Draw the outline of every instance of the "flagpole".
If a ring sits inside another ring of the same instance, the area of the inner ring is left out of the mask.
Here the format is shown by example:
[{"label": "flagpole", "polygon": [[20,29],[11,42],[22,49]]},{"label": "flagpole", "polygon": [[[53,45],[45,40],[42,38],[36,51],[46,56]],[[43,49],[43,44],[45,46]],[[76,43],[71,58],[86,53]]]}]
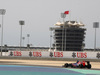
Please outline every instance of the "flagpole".
[{"label": "flagpole", "polygon": [[[65,44],[64,47],[65,45],[64,50],[65,52],[66,50],[66,25],[64,29],[65,29],[64,32],[65,30]],[[68,12],[67,10],[65,14],[69,14],[69,10]],[[65,25],[65,21],[64,24]]]},{"label": "flagpole", "polygon": [[[63,36],[64,26],[63,24],[62,31],[62,52],[63,50]],[[64,19],[63,17],[63,21],[64,23]]]},{"label": "flagpole", "polygon": [[[65,46],[64,44],[65,48],[64,46],[64,51],[66,51],[66,25],[65,27],[65,31],[64,29],[65,33]],[[64,15],[65,14],[69,14],[70,11],[65,11]],[[70,16],[69,17],[70,19]],[[65,26],[65,23],[64,24]]]},{"label": "flagpole", "polygon": [[[64,13],[61,13],[61,18],[63,18],[63,21],[64,23],[62,27],[62,51],[63,51],[63,47],[64,47],[64,51],[66,49],[66,28],[63,27],[65,26],[65,21],[64,21],[64,18],[66,17],[66,14],[69,14],[69,11],[65,11]],[[65,36],[65,39],[63,40],[63,36]],[[64,35],[64,32],[65,32],[65,35]],[[65,44],[64,46],[63,43]],[[63,42],[64,40],[65,42]],[[65,30],[64,30],[65,29]]]},{"label": "flagpole", "polygon": [[69,9],[70,14],[69,12],[69,21],[71,21],[71,11]]},{"label": "flagpole", "polygon": [[[66,51],[66,25],[65,28],[65,47],[64,51]],[[65,26],[65,23],[64,24]]]}]

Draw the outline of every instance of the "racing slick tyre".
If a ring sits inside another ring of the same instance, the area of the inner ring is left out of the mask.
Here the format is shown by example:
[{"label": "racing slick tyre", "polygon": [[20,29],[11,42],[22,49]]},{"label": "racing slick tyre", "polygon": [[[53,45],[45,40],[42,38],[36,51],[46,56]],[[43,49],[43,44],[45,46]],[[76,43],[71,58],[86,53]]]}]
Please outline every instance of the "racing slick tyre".
[{"label": "racing slick tyre", "polygon": [[81,64],[80,63],[79,68],[83,68],[83,65]]},{"label": "racing slick tyre", "polygon": [[87,67],[89,69],[91,69],[91,64],[88,64]]},{"label": "racing slick tyre", "polygon": [[66,63],[65,62],[64,67],[68,67],[68,63]]}]

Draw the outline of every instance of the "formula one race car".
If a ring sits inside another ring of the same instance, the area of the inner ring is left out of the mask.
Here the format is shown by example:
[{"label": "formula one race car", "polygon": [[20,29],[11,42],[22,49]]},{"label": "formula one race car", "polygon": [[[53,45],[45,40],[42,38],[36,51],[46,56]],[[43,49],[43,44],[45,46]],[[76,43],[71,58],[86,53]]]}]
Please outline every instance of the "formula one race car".
[{"label": "formula one race car", "polygon": [[81,61],[83,62],[78,61],[75,63],[69,63],[71,64],[66,63],[62,66],[66,68],[68,67],[77,68],[86,68],[91,69],[91,65],[89,61]]}]

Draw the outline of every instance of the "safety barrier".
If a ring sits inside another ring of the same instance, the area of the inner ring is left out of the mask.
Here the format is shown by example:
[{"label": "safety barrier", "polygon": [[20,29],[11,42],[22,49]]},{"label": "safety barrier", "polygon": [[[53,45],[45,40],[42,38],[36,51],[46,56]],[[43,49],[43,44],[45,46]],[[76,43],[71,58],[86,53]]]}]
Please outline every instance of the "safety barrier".
[{"label": "safety barrier", "polygon": [[89,51],[85,52],[87,51],[83,52],[85,51],[54,51],[56,52],[52,51],[11,51],[7,52],[4,52],[2,53],[4,57],[5,56],[18,57],[38,57],[43,58],[41,57],[50,58],[78,58],[91,59],[100,59],[100,52]]}]

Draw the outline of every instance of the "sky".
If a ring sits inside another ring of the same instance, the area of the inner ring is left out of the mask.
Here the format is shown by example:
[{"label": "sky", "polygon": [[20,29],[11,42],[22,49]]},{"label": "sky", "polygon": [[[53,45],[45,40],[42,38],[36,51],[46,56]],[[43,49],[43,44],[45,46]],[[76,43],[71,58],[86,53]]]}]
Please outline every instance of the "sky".
[{"label": "sky", "polygon": [[[22,26],[23,30],[23,37],[25,37],[25,39],[23,44],[25,47],[28,42],[28,39],[27,34],[30,34],[30,38],[29,39],[31,45],[32,43],[32,46],[42,46],[49,47],[50,45],[50,33],[49,28],[51,27],[55,27],[54,25],[57,21],[62,20],[60,17],[60,13],[63,13],[65,11],[70,10],[71,16],[71,20],[73,20],[82,21],[85,25],[86,30],[85,41],[86,47],[84,48],[94,48],[94,33],[93,22],[99,22],[100,20],[100,9],[99,11],[100,5],[100,0],[0,0],[0,9],[6,9],[6,12],[4,16],[4,37],[3,44],[7,44],[9,46],[13,45],[14,46],[19,46],[20,42],[20,30],[21,26],[19,25],[19,21],[22,20],[26,21],[25,22],[25,25]],[[100,36],[99,34],[100,30],[98,27],[97,32],[97,45],[96,43],[97,48],[100,48]],[[0,14],[0,25],[2,22],[2,18]],[[69,20],[69,18],[70,17],[66,16],[65,20]],[[1,34],[1,27],[0,29],[0,36]],[[0,38],[1,40],[1,36]]]}]

